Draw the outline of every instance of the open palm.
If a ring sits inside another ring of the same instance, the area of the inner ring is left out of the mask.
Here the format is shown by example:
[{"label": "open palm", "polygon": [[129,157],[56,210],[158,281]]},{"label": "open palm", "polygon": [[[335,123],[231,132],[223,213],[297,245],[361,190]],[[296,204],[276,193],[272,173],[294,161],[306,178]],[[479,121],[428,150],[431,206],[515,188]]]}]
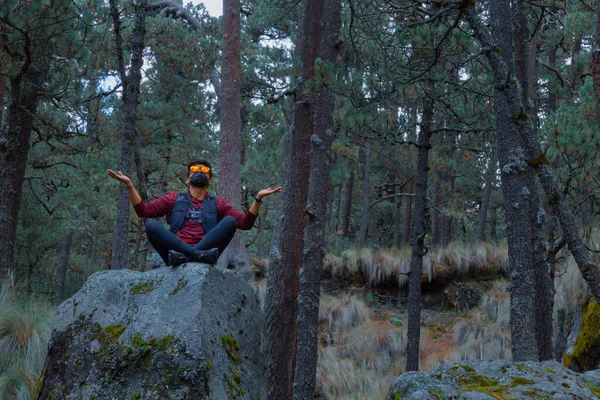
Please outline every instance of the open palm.
[{"label": "open palm", "polygon": [[131,183],[131,179],[123,174],[120,170],[117,175],[113,170],[109,169],[108,172],[111,177],[123,183],[127,184]]}]

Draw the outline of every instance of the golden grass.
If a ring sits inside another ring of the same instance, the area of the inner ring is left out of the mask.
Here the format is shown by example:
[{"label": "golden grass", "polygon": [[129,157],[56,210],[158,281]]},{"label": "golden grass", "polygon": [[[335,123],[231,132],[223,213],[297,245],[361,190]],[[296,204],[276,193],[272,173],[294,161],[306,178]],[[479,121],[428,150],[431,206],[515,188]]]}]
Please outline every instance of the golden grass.
[{"label": "golden grass", "polygon": [[506,281],[500,280],[483,296],[478,307],[468,312],[465,317],[460,319],[454,327],[454,337],[457,348],[451,358],[456,361],[463,360],[478,360],[511,359],[510,342],[510,299],[509,294],[506,290]]},{"label": "golden grass", "polygon": [[[479,244],[459,242],[454,242],[448,246],[432,249],[425,255],[423,262],[423,277],[430,281],[437,278],[447,280],[462,276],[478,276],[483,275],[492,276],[508,272],[507,247],[506,242],[499,244],[483,243]],[[331,273],[333,277],[348,278],[358,273],[364,274],[368,279],[368,283],[373,286],[395,280],[400,287],[406,285],[408,280],[407,274],[410,269],[411,250],[408,246],[400,249],[392,248],[381,249],[375,252],[368,248],[358,250],[354,249],[345,250],[338,256],[330,253],[325,256],[324,269]]]},{"label": "golden grass", "polygon": [[320,349],[317,370],[317,392],[325,399],[344,399],[351,400],[384,398],[393,378],[404,371],[406,342],[406,334],[403,327],[397,327],[387,321],[374,320],[366,304],[357,297],[345,295],[341,297],[322,296],[319,314],[320,324]]}]

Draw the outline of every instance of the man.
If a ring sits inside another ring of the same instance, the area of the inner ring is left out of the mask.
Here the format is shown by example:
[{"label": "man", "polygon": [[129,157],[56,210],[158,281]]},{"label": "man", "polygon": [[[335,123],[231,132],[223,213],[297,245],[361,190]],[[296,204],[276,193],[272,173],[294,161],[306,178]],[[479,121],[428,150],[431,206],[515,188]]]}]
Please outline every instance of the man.
[{"label": "man", "polygon": [[144,203],[128,177],[108,169],[109,176],[127,185],[132,205],[140,218],[157,218],[165,216],[171,230],[167,230],[158,220],[149,220],[145,227],[149,241],[167,265],[176,266],[189,261],[214,264],[234,236],[236,229],[250,230],[253,226],[263,198],[282,191],[282,187],[265,189],[258,192],[247,214],[242,214],[234,208],[223,198],[210,196],[207,191],[212,181],[212,168],[207,160],[196,160],[187,165],[187,178],[188,190],[180,193],[171,192],[149,203]]}]

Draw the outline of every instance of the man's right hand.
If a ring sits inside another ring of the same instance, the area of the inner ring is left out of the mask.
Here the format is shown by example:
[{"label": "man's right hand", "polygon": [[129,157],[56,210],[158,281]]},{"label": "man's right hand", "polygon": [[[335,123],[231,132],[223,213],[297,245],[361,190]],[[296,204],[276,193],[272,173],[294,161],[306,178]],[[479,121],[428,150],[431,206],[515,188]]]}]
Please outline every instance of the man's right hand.
[{"label": "man's right hand", "polygon": [[121,182],[126,184],[128,186],[132,185],[131,179],[123,174],[120,170],[117,175],[113,170],[109,169],[108,172],[111,177]]}]

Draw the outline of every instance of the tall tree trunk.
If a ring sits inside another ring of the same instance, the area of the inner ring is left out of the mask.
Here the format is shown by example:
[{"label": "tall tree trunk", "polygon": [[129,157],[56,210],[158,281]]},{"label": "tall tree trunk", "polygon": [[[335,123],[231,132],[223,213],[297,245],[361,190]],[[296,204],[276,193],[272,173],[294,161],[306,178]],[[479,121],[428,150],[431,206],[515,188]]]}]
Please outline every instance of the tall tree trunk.
[{"label": "tall tree trunk", "polygon": [[266,327],[267,383],[269,399],[292,399],[296,359],[299,271],[301,266],[304,241],[305,211],[309,186],[311,137],[313,133],[314,95],[306,84],[314,75],[314,69],[319,41],[320,19],[323,8],[323,0],[304,0],[299,11],[299,17],[296,50],[299,54],[300,69],[294,112],[294,122],[290,140],[291,159],[289,169],[290,173],[284,196],[283,220],[280,226],[280,232],[271,255],[269,266],[265,309]]},{"label": "tall tree trunk", "polygon": [[[241,31],[240,18],[241,6],[239,0],[223,0],[223,44],[221,88],[219,105],[221,126],[219,157],[220,170],[219,195],[224,198],[236,208],[241,204],[241,83],[242,76],[241,69]],[[249,257],[245,247],[243,232],[238,231],[229,245],[219,259],[219,266],[233,266],[248,279],[252,276]]]},{"label": "tall tree trunk", "polygon": [[344,186],[342,197],[343,197],[342,226],[342,237],[348,237],[349,233],[350,220],[352,204],[354,179],[355,179],[355,173],[353,164],[353,160],[351,158],[347,158],[346,163],[346,168],[349,172],[349,176]]},{"label": "tall tree trunk", "polygon": [[[336,135],[333,121],[335,98],[333,92],[322,86],[315,103],[314,132],[311,138],[310,169],[310,179],[306,211],[308,220],[304,233],[304,247],[302,265],[300,272],[300,289],[298,299],[298,327],[296,352],[297,356],[292,397],[297,400],[313,399],[315,390],[318,353],[318,323],[319,317],[320,279],[326,247],[326,211],[323,199],[327,197],[330,171],[336,160],[331,156],[331,147]],[[324,62],[331,63],[334,71],[341,18],[341,0],[324,0],[320,29],[319,59]]]},{"label": "tall tree trunk", "polygon": [[7,123],[4,129],[0,129],[0,242],[3,246],[0,252],[0,279],[2,279],[12,267],[22,188],[29,149],[30,134],[33,126],[38,104],[38,95],[41,91],[40,86],[44,79],[44,68],[40,64],[32,66],[21,75],[10,79],[8,95]]},{"label": "tall tree trunk", "polygon": [[[535,329],[539,360],[548,360],[553,358],[553,345],[552,341],[553,329],[554,284],[548,264],[545,258],[546,250],[543,244],[546,240],[542,229],[545,218],[545,211],[540,208],[537,193],[537,182],[534,178],[532,193],[535,190],[535,198],[531,197],[531,222],[532,260],[534,269],[535,317],[536,324]],[[536,54],[536,39],[530,41],[527,18],[527,5],[524,0],[517,0],[516,4],[515,27],[515,60],[516,74],[522,87],[521,100],[528,115],[537,116],[537,111],[532,96],[536,91],[536,84],[537,72],[534,61]]]},{"label": "tall tree trunk", "polygon": [[482,197],[481,208],[479,212],[479,220],[477,238],[477,242],[484,242],[486,238],[487,217],[488,213],[490,199],[492,190],[492,186],[495,179],[497,167],[497,162],[493,148],[490,152],[490,159],[487,171],[486,172],[484,193]]},{"label": "tall tree trunk", "polygon": [[[505,92],[497,89],[495,96],[496,124],[498,151],[502,180],[509,252],[509,261],[511,268],[511,299],[510,318],[513,359],[517,361],[538,360],[538,351],[536,338],[531,329],[535,324],[535,292],[530,289],[535,287],[535,264],[533,236],[531,220],[538,213],[535,177],[531,168],[524,162],[522,142],[511,120],[511,116]],[[490,17],[492,24],[492,33],[500,46],[502,57],[508,65],[512,66],[511,10],[509,0],[500,0],[490,3]],[[497,86],[502,83],[496,80]]]},{"label": "tall tree trunk", "polygon": [[373,217],[369,207],[371,200],[370,174],[371,164],[371,151],[372,143],[371,139],[366,139],[365,147],[361,149],[363,165],[363,200],[362,215],[358,243],[360,248],[364,247],[366,243],[367,230],[371,219]]},{"label": "tall tree trunk", "polygon": [[[134,26],[131,38],[132,53],[129,75],[125,76],[125,71],[118,5],[115,0],[111,0],[111,14],[113,18],[121,78],[123,85],[123,100],[125,112],[119,165],[119,169],[125,176],[131,176],[132,170],[136,125],[137,109],[139,98],[145,34],[145,24],[146,10],[143,4],[134,5]],[[130,200],[128,191],[125,185],[119,185],[118,207],[113,236],[112,249],[111,269],[125,269],[128,265],[128,235],[130,224]]]},{"label": "tall tree trunk", "polygon": [[68,230],[66,234],[64,235],[60,253],[59,265],[54,293],[53,301],[55,305],[60,304],[64,299],[64,292],[65,286],[66,276],[68,265],[69,256],[72,243],[72,239],[74,234],[74,230]]},{"label": "tall tree trunk", "polygon": [[423,113],[420,131],[418,135],[418,151],[416,184],[415,207],[412,226],[411,248],[412,248],[409,283],[408,308],[408,318],[406,371],[419,371],[420,325],[422,267],[423,257],[425,253],[424,242],[426,234],[427,188],[429,167],[428,162],[429,151],[431,147],[430,143],[434,109],[433,104],[433,97],[426,93],[423,103]]}]

